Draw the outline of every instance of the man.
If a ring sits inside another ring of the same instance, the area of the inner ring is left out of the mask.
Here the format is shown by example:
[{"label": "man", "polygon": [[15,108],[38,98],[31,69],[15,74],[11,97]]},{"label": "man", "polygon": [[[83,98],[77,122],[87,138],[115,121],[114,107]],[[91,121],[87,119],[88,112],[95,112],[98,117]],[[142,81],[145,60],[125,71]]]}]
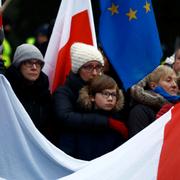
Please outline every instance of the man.
[{"label": "man", "polygon": [[77,101],[79,94],[80,89],[88,83],[92,79],[97,76],[102,74],[103,72],[104,61],[102,56],[98,49],[90,45],[82,43],[75,43],[71,46],[70,55],[71,53],[72,71],[67,78],[64,86],[59,87],[53,94],[53,102],[54,112],[56,119],[59,124],[58,129],[60,133],[59,136],[59,140],[57,146],[62,150],[68,154],[76,158],[86,160],[90,160],[97,157],[103,154],[98,154],[98,149],[94,146],[96,154],[93,154],[91,150],[91,153],[88,148],[89,143],[88,138],[94,136],[94,138],[99,138],[96,136],[97,132],[101,133],[108,128],[110,128],[110,124],[107,116],[103,115],[99,113],[92,112],[88,112],[81,111],[78,105]]},{"label": "man", "polygon": [[5,74],[6,77],[10,83],[16,95],[24,107],[31,118],[37,129],[47,137],[50,138],[49,130],[50,120],[52,119],[51,112],[51,94],[50,96],[48,77],[41,71],[44,64],[44,60],[42,55],[40,51],[33,45],[27,44],[23,44],[18,46],[15,52],[12,64],[7,70]]}]

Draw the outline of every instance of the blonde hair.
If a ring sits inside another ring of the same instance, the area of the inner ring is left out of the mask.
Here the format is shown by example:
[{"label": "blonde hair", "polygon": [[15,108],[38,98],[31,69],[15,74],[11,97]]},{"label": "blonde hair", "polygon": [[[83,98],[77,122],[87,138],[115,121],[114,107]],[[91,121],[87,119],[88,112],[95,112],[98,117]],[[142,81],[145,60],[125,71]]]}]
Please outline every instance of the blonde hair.
[{"label": "blonde hair", "polygon": [[170,67],[166,65],[159,65],[153,72],[149,74],[148,79],[148,84],[152,82],[159,83],[159,82],[162,77],[165,78],[169,75],[175,74],[175,71]]}]

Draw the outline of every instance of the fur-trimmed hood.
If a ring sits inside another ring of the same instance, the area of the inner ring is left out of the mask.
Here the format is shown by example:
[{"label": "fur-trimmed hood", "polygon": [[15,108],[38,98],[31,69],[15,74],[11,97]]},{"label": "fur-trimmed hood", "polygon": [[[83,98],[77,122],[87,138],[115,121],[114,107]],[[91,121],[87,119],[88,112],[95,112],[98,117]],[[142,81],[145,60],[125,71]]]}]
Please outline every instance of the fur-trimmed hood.
[{"label": "fur-trimmed hood", "polygon": [[154,108],[158,108],[158,109],[162,107],[162,105],[168,102],[164,97],[158,94],[147,88],[146,90],[148,80],[148,76],[146,77],[137,84],[132,86],[130,90],[131,97],[136,101],[139,103],[149,106],[153,107]]},{"label": "fur-trimmed hood", "polygon": [[[93,105],[93,101],[92,103],[91,98],[89,94],[88,87],[89,86],[86,86],[82,88],[79,93],[79,97],[77,101],[81,108],[82,108],[87,111],[89,111],[93,110],[94,106]],[[119,90],[119,98],[114,109],[112,110],[115,111],[116,111],[116,112],[121,110],[124,106],[124,96],[121,90]]]}]

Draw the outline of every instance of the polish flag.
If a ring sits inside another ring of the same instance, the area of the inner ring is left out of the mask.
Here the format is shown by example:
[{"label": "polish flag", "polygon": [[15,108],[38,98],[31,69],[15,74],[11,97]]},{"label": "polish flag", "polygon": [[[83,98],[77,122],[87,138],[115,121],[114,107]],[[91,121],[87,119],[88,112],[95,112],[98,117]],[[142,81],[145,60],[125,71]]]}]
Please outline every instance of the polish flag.
[{"label": "polish flag", "polygon": [[70,157],[52,144],[37,130],[29,116],[20,102],[15,95],[9,83],[4,76],[0,74],[0,97],[1,101],[0,106],[0,146],[0,179],[14,179],[23,180],[27,177],[30,179],[46,179],[73,180],[77,179],[84,180],[100,180],[102,179],[111,180],[180,180],[180,103],[177,104],[165,114],[155,121],[150,125],[118,148],[111,152],[91,161],[83,161]]},{"label": "polish flag", "polygon": [[155,121],[150,125],[121,146],[115,150],[109,153],[94,160],[90,161],[88,165],[76,172],[68,176],[61,178],[61,180],[72,180],[76,179],[97,180],[101,179],[114,180],[175,180],[180,180],[180,103],[178,103],[170,110],[165,114]]},{"label": "polish flag", "polygon": [[170,121],[166,124],[164,132],[163,146],[162,147],[161,152],[158,169],[158,174],[157,179],[160,180],[179,180],[180,178],[180,103],[178,103],[172,110],[172,116]]},{"label": "polish flag", "polygon": [[71,68],[70,49],[71,45],[75,42],[82,42],[96,46],[97,46],[95,31],[93,19],[92,9],[90,0],[62,0],[58,14],[55,23],[49,43],[46,53],[45,58],[45,65],[43,71],[47,74],[49,78],[51,91],[53,92],[58,86],[63,84]]}]

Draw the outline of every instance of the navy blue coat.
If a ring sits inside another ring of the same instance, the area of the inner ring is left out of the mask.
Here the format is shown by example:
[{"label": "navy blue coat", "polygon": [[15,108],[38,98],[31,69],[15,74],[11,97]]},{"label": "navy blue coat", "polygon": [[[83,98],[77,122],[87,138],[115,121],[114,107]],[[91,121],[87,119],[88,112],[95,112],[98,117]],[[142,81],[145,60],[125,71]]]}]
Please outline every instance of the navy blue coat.
[{"label": "navy blue coat", "polygon": [[57,146],[66,153],[76,158],[86,160],[91,160],[113,150],[117,147],[124,142],[121,135],[119,135],[116,131],[109,128],[108,121],[108,116],[102,113],[92,112],[91,113],[83,112],[80,108],[77,103],[77,99],[79,95],[79,91],[86,83],[80,78],[78,74],[71,73],[67,79],[65,85],[58,88],[53,95],[54,112],[58,123],[59,131],[59,142]]}]

